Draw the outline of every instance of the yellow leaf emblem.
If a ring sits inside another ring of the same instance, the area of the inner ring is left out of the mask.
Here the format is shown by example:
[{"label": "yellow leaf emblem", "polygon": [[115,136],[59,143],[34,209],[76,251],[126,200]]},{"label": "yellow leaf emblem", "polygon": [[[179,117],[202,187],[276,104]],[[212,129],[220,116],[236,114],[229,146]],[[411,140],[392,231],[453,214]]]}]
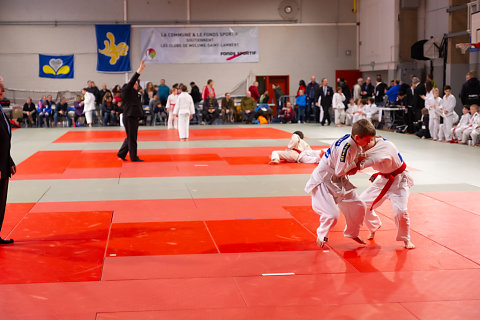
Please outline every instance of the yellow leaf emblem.
[{"label": "yellow leaf emblem", "polygon": [[122,42],[116,45],[115,43],[115,39],[114,35],[110,32],[108,32],[106,36],[109,41],[105,40],[104,42],[105,46],[105,48],[101,50],[99,50],[100,53],[106,56],[110,57],[110,59],[109,63],[112,65],[116,64],[116,63],[120,57],[121,56],[125,56],[128,54],[129,46],[124,42]]}]

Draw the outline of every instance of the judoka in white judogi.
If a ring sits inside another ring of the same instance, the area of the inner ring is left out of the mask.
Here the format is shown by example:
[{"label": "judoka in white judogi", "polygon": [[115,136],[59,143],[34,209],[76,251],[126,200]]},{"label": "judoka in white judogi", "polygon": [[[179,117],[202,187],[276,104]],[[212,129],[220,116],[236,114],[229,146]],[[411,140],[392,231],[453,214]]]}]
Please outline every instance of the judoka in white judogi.
[{"label": "judoka in white judogi", "polygon": [[[359,163],[359,169],[371,167],[379,172],[378,176],[374,175],[371,179],[376,176],[372,185],[360,195],[360,199],[365,202],[366,208],[365,224],[371,233],[370,239],[373,239],[375,232],[381,227],[381,222],[378,216],[373,209],[381,205],[387,198],[392,202],[395,223],[397,227],[397,235],[396,240],[400,241],[404,241],[406,248],[414,248],[414,246],[410,241],[410,235],[409,230],[410,222],[407,207],[410,187],[414,184],[413,180],[405,169],[406,166],[398,150],[392,142],[382,138],[376,138],[374,146],[365,151],[366,158]],[[389,179],[391,185],[384,195],[380,199],[379,196],[386,185],[389,184]]]},{"label": "judoka in white judogi", "polygon": [[278,164],[282,160],[292,163],[298,162],[299,163],[319,163],[320,160],[324,152],[323,150],[312,150],[310,146],[303,138],[303,133],[299,131],[294,132],[288,145],[287,150],[279,151],[273,151],[271,155],[271,159],[270,164]]},{"label": "judoka in white judogi", "polygon": [[312,207],[314,211],[320,215],[320,225],[317,230],[317,243],[322,247],[328,240],[328,233],[336,224],[339,214],[339,208],[346,218],[347,225],[344,231],[344,235],[353,239],[358,242],[365,243],[358,236],[365,212],[365,204],[358,197],[355,191],[356,187],[348,180],[347,173],[351,170],[357,167],[356,162],[360,153],[360,148],[351,136],[347,134],[332,144],[320,161],[319,164],[313,172],[305,187],[305,191],[312,194]]}]

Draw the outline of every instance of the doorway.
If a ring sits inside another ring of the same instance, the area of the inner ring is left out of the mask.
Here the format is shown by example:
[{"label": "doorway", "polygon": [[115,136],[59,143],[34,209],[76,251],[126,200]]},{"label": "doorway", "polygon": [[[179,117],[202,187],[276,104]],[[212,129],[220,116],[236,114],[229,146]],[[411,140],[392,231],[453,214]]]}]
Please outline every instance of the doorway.
[{"label": "doorway", "polygon": [[[256,76],[256,80],[259,84],[258,88],[260,95],[267,90],[269,97],[269,103],[277,105],[274,92],[272,88],[272,84],[276,84],[281,88],[284,95],[289,95],[289,75],[262,75],[260,76]],[[275,116],[277,113],[276,106],[272,106],[273,111]]]}]

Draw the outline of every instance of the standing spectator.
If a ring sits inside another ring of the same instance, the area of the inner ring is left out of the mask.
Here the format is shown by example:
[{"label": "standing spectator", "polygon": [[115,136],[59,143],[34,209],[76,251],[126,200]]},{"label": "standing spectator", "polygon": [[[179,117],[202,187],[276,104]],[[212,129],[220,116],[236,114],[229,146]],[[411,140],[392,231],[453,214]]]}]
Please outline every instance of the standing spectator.
[{"label": "standing spectator", "polygon": [[145,105],[149,105],[151,99],[153,99],[154,95],[157,94],[152,82],[148,82],[144,91],[143,98],[143,104]]},{"label": "standing spectator", "polygon": [[299,94],[296,99],[296,104],[298,108],[298,123],[304,123],[305,119],[305,115],[306,107],[307,104],[306,97],[303,90],[301,88],[299,91]]},{"label": "standing spectator", "polygon": [[115,110],[115,106],[113,103],[112,98],[110,95],[106,95],[104,101],[102,105],[103,119],[103,126],[107,126],[108,125],[112,126],[115,125],[116,117]]},{"label": "standing spectator", "polygon": [[421,119],[421,111],[425,106],[424,101],[426,93],[426,90],[424,84],[420,82],[420,81],[417,77],[413,77],[412,80],[412,102],[411,104],[413,112],[413,121],[415,122]]},{"label": "standing spectator", "polygon": [[337,87],[336,91],[337,91],[333,96],[332,103],[334,111],[335,123],[337,127],[340,127],[345,121],[345,107],[344,102],[346,98],[342,91],[342,87]]},{"label": "standing spectator", "polygon": [[353,95],[354,101],[355,101],[362,98],[362,93],[361,95],[363,83],[363,78],[358,78],[357,80],[357,84],[354,85],[353,90]]},{"label": "standing spectator", "polygon": [[344,104],[345,108],[347,108],[348,104],[349,99],[350,101],[351,96],[351,92],[349,87],[347,83],[343,77],[342,77],[338,79],[338,86],[342,88],[342,93],[345,97]]},{"label": "standing spectator", "polygon": [[[432,96],[425,100],[425,108],[428,112],[428,128],[429,136],[435,141],[439,139],[440,121],[442,100],[439,96],[439,89],[433,89]],[[425,126],[425,120],[424,123]]]},{"label": "standing spectator", "polygon": [[387,89],[387,85],[382,81],[382,78],[380,74],[377,74],[376,79],[376,84],[374,93],[375,95],[374,101],[376,106],[379,107],[383,107],[384,105],[384,97],[386,93]]},{"label": "standing spectator", "polygon": [[243,118],[243,120],[247,123],[252,123],[252,120],[253,122],[255,116],[256,102],[252,97],[250,91],[246,91],[246,97],[242,98],[241,103],[241,107]]},{"label": "standing spectator", "polygon": [[203,106],[203,121],[211,126],[215,120],[219,117],[219,107],[217,99],[214,96],[214,92],[210,92],[208,98],[204,99]]},{"label": "standing spectator", "polygon": [[473,104],[480,105],[480,83],[478,79],[475,71],[471,71],[466,74],[466,81],[463,85],[460,93],[460,97],[463,105],[467,105],[469,106]]},{"label": "standing spectator", "polygon": [[39,99],[38,106],[38,110],[40,125],[40,127],[43,127],[43,123],[45,119],[45,122],[48,129],[50,126],[50,118],[52,111],[48,104],[46,103],[47,99],[44,95],[40,101]]},{"label": "standing spectator", "polygon": [[258,81],[255,81],[248,89],[251,93],[252,98],[257,102],[259,101],[260,95],[258,89],[258,85],[259,85]]},{"label": "standing spectator", "polygon": [[372,84],[371,83],[371,78],[369,77],[367,77],[365,82],[362,86],[361,97],[363,99],[367,99],[373,96],[374,92],[374,88]]},{"label": "standing spectator", "polygon": [[92,127],[93,119],[93,115],[96,109],[95,104],[95,98],[93,94],[87,90],[89,88],[85,88],[81,90],[83,95],[84,95],[84,99],[82,103],[84,110],[86,121],[89,127]]},{"label": "standing spectator", "polygon": [[[0,105],[0,232],[3,224],[7,199],[9,178],[16,173],[16,166],[10,154],[11,146],[11,128],[6,116],[3,111],[2,107]],[[0,99],[2,101],[5,90],[2,78],[0,76]],[[11,244],[15,241],[13,239],[5,240],[7,239],[0,238],[0,245]]]},{"label": "standing spectator", "polygon": [[234,101],[229,92],[225,93],[225,97],[221,100],[221,106],[222,110],[221,113],[222,119],[222,123],[224,123],[227,121],[234,123],[235,115],[235,110]]},{"label": "standing spectator", "polygon": [[306,122],[310,122],[311,116],[311,115],[315,109],[315,106],[319,96],[319,85],[316,81],[315,75],[311,77],[311,82],[307,85],[306,92],[306,97],[307,101],[306,112],[305,119],[306,117]]},{"label": "standing spectator", "polygon": [[112,96],[113,96],[111,91],[108,89],[106,84],[104,82],[102,85],[102,88],[99,92],[99,101],[102,102],[104,101],[104,98],[107,93],[111,95]]},{"label": "standing spectator", "polygon": [[80,126],[80,123],[78,121],[79,118],[83,116],[84,116],[84,107],[82,103],[82,99],[80,95],[78,95],[75,97],[74,106],[74,127],[76,127]]},{"label": "standing spectator", "polygon": [[67,119],[68,127],[72,126],[72,121],[68,113],[68,105],[67,101],[65,97],[62,97],[59,103],[56,105],[54,117],[54,122],[53,127],[57,126],[59,116],[64,117]]},{"label": "standing spectator", "polygon": [[180,88],[181,92],[177,100],[177,104],[175,105],[174,114],[178,119],[178,129],[179,137],[181,141],[187,141],[189,137],[189,123],[192,118],[195,112],[194,103],[191,95],[189,95],[187,87],[181,83]]},{"label": "standing spectator", "polygon": [[199,107],[200,103],[202,100],[202,96],[198,87],[195,83],[195,82],[192,81],[190,84],[191,88],[191,90],[190,94],[192,97],[194,103],[195,111],[194,119],[198,124],[200,121],[199,113],[200,115]]},{"label": "standing spectator", "polygon": [[30,97],[28,97],[23,107],[23,118],[26,124],[29,124],[31,128],[35,125],[36,121],[36,109],[35,105]]},{"label": "standing spectator", "polygon": [[143,110],[138,91],[139,87],[138,80],[140,73],[145,69],[145,64],[142,59],[140,66],[127,84],[125,84],[122,90],[122,100],[124,103],[124,111],[123,122],[127,136],[117,154],[119,158],[125,161],[125,158],[128,152],[130,155],[130,161],[138,162],[143,160],[137,156],[137,137],[139,121],[143,116]]},{"label": "standing spectator", "polygon": [[332,106],[333,92],[332,87],[328,86],[328,79],[323,77],[322,81],[322,85],[320,88],[319,104],[316,110],[315,119],[317,123],[320,123],[320,106],[323,111],[323,117],[321,121],[321,125],[323,126],[327,121],[329,126],[331,122],[330,115],[330,110]]},{"label": "standing spectator", "polygon": [[298,88],[296,96],[298,97],[300,94],[300,90],[303,90],[304,94],[306,91],[306,87],[307,87],[305,82],[304,80],[300,80],[299,83],[299,88]]},{"label": "standing spectator", "polygon": [[[446,141],[452,141],[452,131],[453,125],[458,119],[458,115],[454,110],[456,105],[456,101],[455,97],[451,93],[451,87],[447,85],[444,87],[444,91],[445,95],[441,101],[441,115],[443,118],[443,123],[440,127],[439,136],[438,135],[439,140],[443,139]],[[438,88],[433,89],[438,91]]]},{"label": "standing spectator", "polygon": [[168,113],[168,124],[167,128],[169,129],[173,129],[173,128],[177,129],[178,124],[177,121],[178,119],[174,116],[173,112],[178,98],[178,84],[174,84],[171,89],[171,93],[168,97],[166,107],[166,109]]},{"label": "standing spectator", "polygon": [[165,79],[161,79],[160,81],[160,85],[158,87],[157,93],[158,93],[160,101],[165,108],[166,106],[168,97],[170,93],[170,89],[169,88],[165,83]]},{"label": "standing spectator", "polygon": [[280,86],[274,83],[273,85],[272,83],[272,88],[274,91],[274,95],[275,97],[277,110],[279,110],[280,109],[282,104],[281,103],[281,98],[283,95],[283,94],[282,90]]},{"label": "standing spectator", "polygon": [[211,93],[213,96],[213,98],[216,98],[215,91],[213,87],[214,83],[212,79],[210,79],[207,81],[207,85],[204,87],[202,95],[202,99],[204,100],[210,97]]},{"label": "standing spectator", "polygon": [[394,85],[390,88],[387,90],[386,94],[388,97],[389,104],[390,103],[395,103],[397,99],[399,91],[401,87],[400,82],[400,80],[395,80]]},{"label": "standing spectator", "polygon": [[121,89],[120,85],[117,84],[117,86],[116,84],[112,90],[112,93],[114,97],[116,97],[114,96],[118,93],[121,93]]},{"label": "standing spectator", "polygon": [[95,108],[92,112],[92,124],[94,123],[98,123],[97,111],[99,111],[102,103],[102,101],[100,97],[100,91],[96,85],[94,81],[88,81],[87,84],[87,91],[93,94],[94,98],[95,98],[94,103]]}]

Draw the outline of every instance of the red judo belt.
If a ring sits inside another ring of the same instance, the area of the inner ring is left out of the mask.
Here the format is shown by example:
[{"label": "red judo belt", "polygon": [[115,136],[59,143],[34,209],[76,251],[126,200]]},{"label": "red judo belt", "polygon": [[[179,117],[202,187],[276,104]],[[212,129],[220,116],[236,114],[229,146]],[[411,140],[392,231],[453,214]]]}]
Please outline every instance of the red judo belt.
[{"label": "red judo belt", "polygon": [[400,174],[406,170],[406,165],[404,161],[401,166],[396,170],[390,173],[383,173],[379,172],[375,173],[370,177],[370,181],[373,182],[380,175],[388,179],[387,183],[385,185],[378,196],[377,197],[372,204],[370,210],[373,210],[374,205],[380,201],[388,191],[392,185],[396,175]]},{"label": "red judo belt", "polygon": [[298,149],[294,148],[292,148],[292,150],[297,152],[299,154],[302,152]]}]

